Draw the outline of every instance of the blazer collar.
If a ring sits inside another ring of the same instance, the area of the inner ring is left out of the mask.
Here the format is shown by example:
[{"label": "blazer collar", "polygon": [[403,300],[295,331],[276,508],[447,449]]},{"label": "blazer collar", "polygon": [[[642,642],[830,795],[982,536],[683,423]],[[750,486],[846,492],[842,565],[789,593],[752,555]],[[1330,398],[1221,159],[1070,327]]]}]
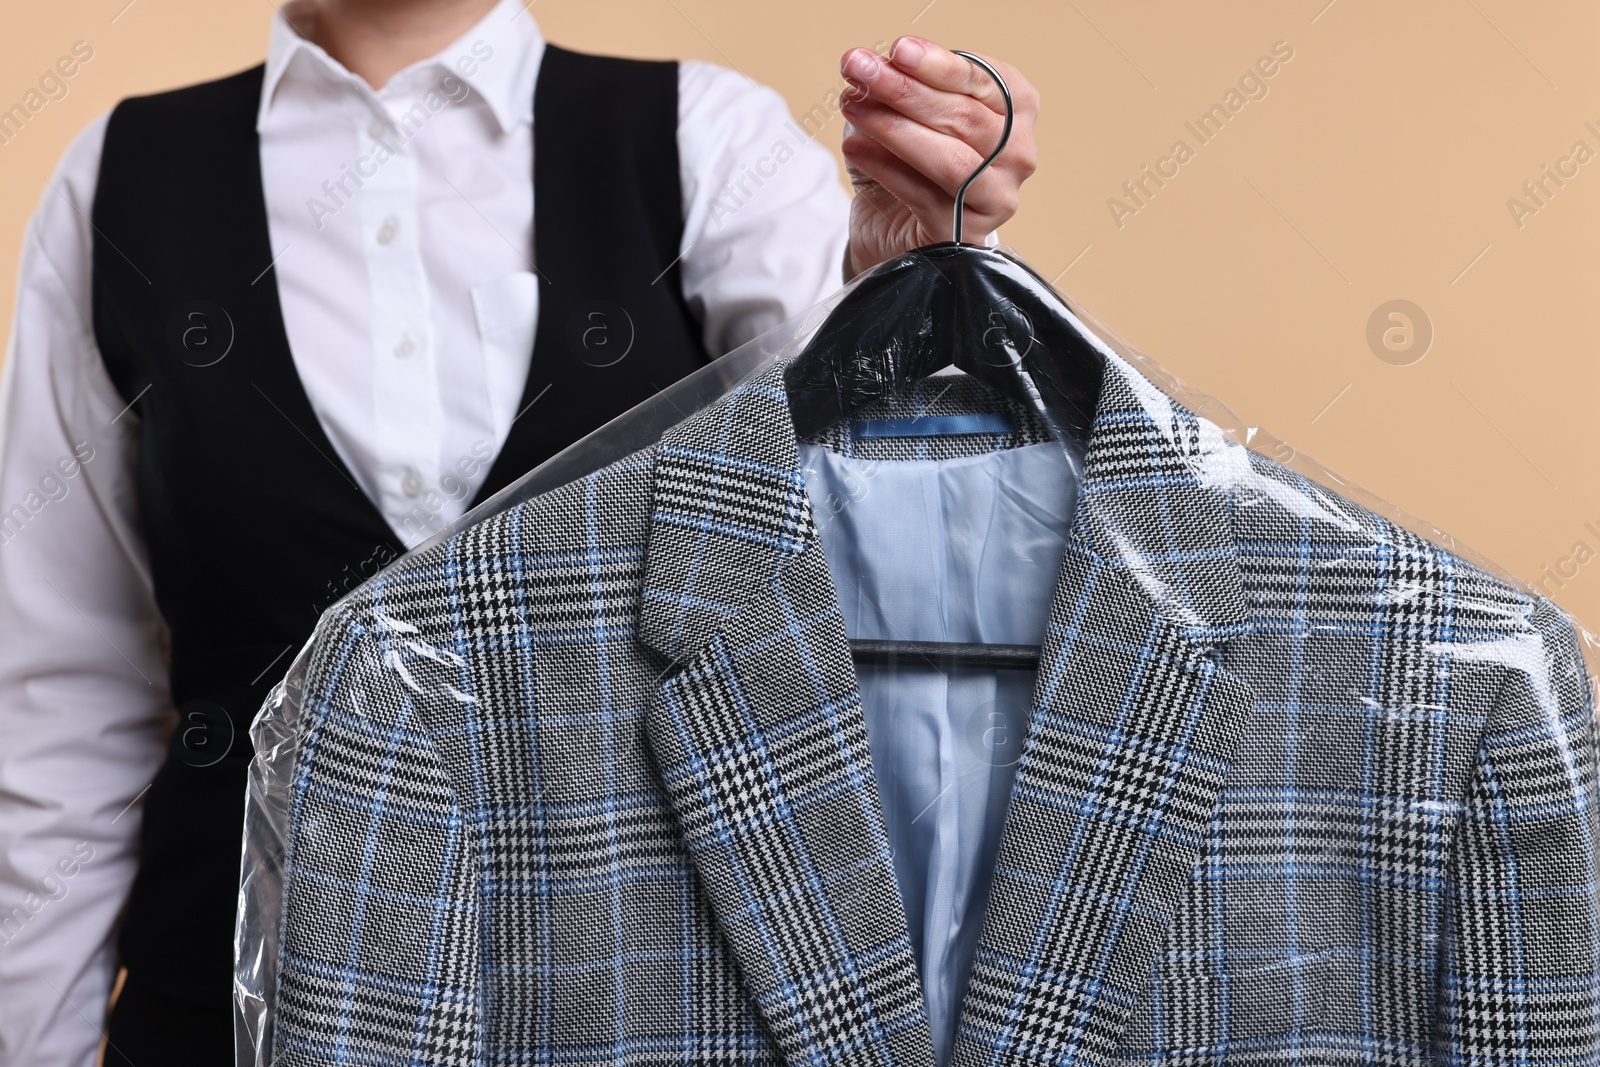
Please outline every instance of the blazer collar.
[{"label": "blazer collar", "polygon": [[[664,436],[656,452],[640,635],[672,664],[644,719],[645,734],[695,867],[753,998],[791,1067],[840,1063],[933,1067],[932,1044],[874,776],[854,669],[826,559],[819,550],[778,362]],[[1109,1059],[1150,971],[1197,858],[1253,699],[1248,686],[1225,666],[1217,645],[1249,630],[1229,508],[1233,465],[1247,460],[1214,429],[1149,385],[1116,356],[1109,355],[1075,514],[1051,608],[1029,725],[953,1054],[955,1067],[1007,1060]]]},{"label": "blazer collar", "polygon": [[1128,576],[1166,616],[1198,640],[1219,641],[1249,630],[1250,616],[1243,588],[1233,517],[1233,488],[1248,481],[1248,455],[1245,448],[1227,439],[1219,427],[1203,419],[1164,393],[1115,354],[1107,352],[1101,397],[1092,426],[1073,532],[1109,567]]},{"label": "blazer collar", "polygon": [[[793,557],[816,539],[783,382],[781,360],[666,433],[658,447],[640,623],[642,641],[673,661],[692,652]],[[1109,565],[1135,581],[1168,617],[1199,638],[1222,639],[1247,627],[1248,618],[1233,527],[1230,486],[1240,482],[1246,451],[1146,380],[1118,356],[1107,353],[1100,400],[1088,445],[1072,532]]]},{"label": "blazer collar", "polygon": [[667,431],[657,448],[645,576],[640,613],[641,641],[674,662],[690,654],[773,578],[784,564],[816,540],[813,517],[797,458],[798,451],[782,377],[784,363],[777,362],[728,393],[716,403]]}]

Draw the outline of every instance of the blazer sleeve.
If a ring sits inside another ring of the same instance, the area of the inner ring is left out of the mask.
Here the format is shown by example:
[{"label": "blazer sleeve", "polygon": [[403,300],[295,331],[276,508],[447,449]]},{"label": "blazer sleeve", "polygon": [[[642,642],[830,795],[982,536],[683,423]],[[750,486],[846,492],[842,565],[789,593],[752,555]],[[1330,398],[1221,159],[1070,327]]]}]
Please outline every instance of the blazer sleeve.
[{"label": "blazer sleeve", "polygon": [[292,789],[283,878],[283,907],[274,1026],[274,1064],[305,1065],[364,1063],[461,1064],[478,1062],[480,1031],[478,849],[448,772],[425,722],[428,701],[445,695],[449,683],[440,654],[370,613],[366,626],[343,604],[324,617],[312,644],[301,695],[299,751]]},{"label": "blazer sleeve", "polygon": [[1600,1061],[1600,931],[1596,898],[1600,821],[1596,791],[1596,728],[1593,689],[1572,623],[1543,598],[1534,603],[1532,636],[1507,646],[1507,677],[1484,730],[1455,838],[1446,895],[1435,1053],[1440,1064],[1593,1065]]}]

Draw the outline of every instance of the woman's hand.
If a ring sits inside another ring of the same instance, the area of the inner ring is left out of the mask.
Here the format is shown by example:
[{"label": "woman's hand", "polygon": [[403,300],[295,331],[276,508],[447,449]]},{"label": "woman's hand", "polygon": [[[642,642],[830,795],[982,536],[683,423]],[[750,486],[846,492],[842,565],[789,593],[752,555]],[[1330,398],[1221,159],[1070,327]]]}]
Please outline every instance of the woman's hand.
[{"label": "woman's hand", "polygon": [[[912,248],[951,239],[954,194],[998,143],[1004,126],[1005,100],[986,70],[921,37],[902,36],[893,43],[888,61],[868,48],[853,48],[843,55],[840,68],[849,83],[842,108],[847,121],[842,147],[855,192],[851,210],[846,279]],[[1012,94],[1015,110],[1013,131],[1005,150],[968,190],[964,203],[963,240],[981,239],[1016,214],[1021,183],[1036,170],[1035,126],[1039,105],[1038,91],[1015,67],[984,55],[1003,76]]]}]

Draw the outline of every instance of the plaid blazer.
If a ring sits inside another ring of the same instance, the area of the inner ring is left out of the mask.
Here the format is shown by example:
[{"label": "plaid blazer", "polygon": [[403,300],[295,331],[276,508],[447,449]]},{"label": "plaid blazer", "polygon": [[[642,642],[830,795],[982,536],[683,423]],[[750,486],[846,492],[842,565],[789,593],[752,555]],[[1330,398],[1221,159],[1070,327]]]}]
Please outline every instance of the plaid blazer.
[{"label": "plaid blazer", "polygon": [[[930,1067],[934,1059],[842,621],[798,464],[778,363],[641,451],[470,527],[390,568],[324,616],[304,665],[276,1003],[275,1064],[864,1064]],[[1600,1046],[1595,709],[1575,630],[1557,609],[1238,444],[1110,357],[1069,542],[1060,564],[1033,707],[954,1050],[955,1065],[1308,1063],[1596,1065]],[[1005,403],[965,386],[933,402],[927,388],[883,401],[873,415],[993,409]],[[946,447],[985,449],[1017,442],[976,436]]]}]

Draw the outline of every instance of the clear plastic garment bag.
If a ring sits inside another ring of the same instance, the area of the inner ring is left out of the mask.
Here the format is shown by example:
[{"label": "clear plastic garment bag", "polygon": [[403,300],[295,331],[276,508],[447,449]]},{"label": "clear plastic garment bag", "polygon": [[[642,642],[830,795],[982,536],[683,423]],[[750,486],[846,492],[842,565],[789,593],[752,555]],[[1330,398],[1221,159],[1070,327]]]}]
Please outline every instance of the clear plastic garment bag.
[{"label": "clear plastic garment bag", "polygon": [[1583,658],[1596,640],[1544,598],[1433,530],[1304,459],[1278,463],[1270,436],[1163,373],[1009,252],[961,244],[959,233],[867,272],[828,301],[686,378],[544,464],[330,607],[255,722],[239,908],[235,994],[240,1064],[698,1062],[945,1064],[1275,1060],[1593,1064],[1600,1060],[1595,691]]}]

